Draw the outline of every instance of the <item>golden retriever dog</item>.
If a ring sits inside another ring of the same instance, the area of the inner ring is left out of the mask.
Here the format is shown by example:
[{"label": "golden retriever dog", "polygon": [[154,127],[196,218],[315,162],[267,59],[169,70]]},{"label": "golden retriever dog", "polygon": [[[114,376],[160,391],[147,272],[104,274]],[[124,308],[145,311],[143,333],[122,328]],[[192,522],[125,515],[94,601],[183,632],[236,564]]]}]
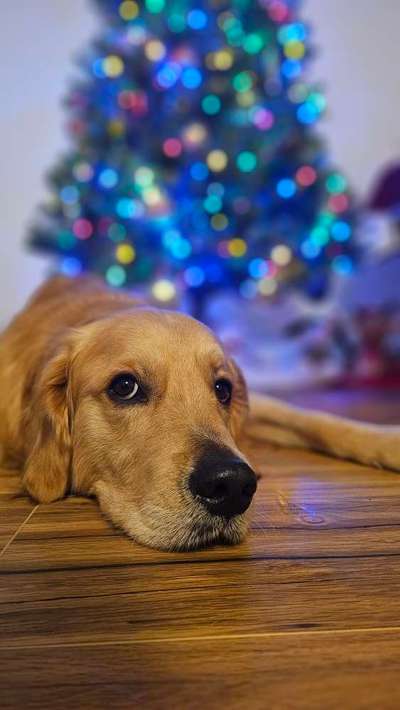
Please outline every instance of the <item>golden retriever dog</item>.
[{"label": "golden retriever dog", "polygon": [[140,543],[167,550],[193,549],[216,542],[234,544],[246,537],[249,511],[258,480],[243,450],[244,435],[288,446],[308,447],[378,466],[400,469],[400,436],[398,427],[377,427],[351,422],[329,415],[303,411],[268,397],[252,396],[250,420],[246,385],[241,372],[209,329],[189,316],[145,306],[125,293],[112,291],[95,278],[70,279],[57,276],[41,287],[0,338],[0,446],[2,463],[19,467],[25,489],[36,501],[49,503],[70,494],[96,496],[105,515]]}]

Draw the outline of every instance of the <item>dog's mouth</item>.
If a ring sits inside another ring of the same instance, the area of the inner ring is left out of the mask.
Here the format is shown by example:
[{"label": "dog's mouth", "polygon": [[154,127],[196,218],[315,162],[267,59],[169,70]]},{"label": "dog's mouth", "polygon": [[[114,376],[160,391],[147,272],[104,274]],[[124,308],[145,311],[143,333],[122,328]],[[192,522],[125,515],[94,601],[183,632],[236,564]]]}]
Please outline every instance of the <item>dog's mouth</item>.
[{"label": "dog's mouth", "polygon": [[170,549],[176,551],[191,551],[209,548],[218,545],[223,545],[232,546],[238,544],[244,540],[248,530],[248,524],[245,516],[241,515],[234,518],[228,519],[217,517],[213,518],[209,517],[203,521],[198,521],[190,526],[185,530],[180,531],[180,539],[176,540]]}]

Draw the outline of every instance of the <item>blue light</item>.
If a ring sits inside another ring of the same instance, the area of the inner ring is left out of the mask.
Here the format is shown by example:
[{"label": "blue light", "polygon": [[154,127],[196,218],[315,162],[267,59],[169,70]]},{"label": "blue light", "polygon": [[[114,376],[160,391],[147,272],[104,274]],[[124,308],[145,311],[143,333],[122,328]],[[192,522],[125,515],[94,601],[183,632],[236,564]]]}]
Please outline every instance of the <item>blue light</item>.
[{"label": "blue light", "polygon": [[70,277],[74,277],[80,274],[82,270],[82,265],[80,261],[74,257],[67,257],[62,261],[60,270],[64,274]]},{"label": "blue light", "polygon": [[100,172],[98,180],[101,185],[106,188],[113,188],[117,184],[118,180],[118,175],[116,171],[110,168],[106,168]]},{"label": "blue light", "polygon": [[207,16],[202,10],[194,9],[188,13],[187,20],[187,25],[193,29],[198,30],[203,29],[207,24]]},{"label": "blue light", "polygon": [[93,62],[92,66],[92,70],[94,75],[99,78],[104,78],[105,74],[103,70],[103,59],[97,59]]},{"label": "blue light", "polygon": [[193,287],[199,287],[204,283],[205,277],[204,271],[200,267],[194,266],[185,270],[184,274],[184,278],[188,286]]},{"label": "blue light", "polygon": [[181,235],[179,231],[175,229],[169,229],[164,233],[162,237],[163,245],[168,248],[172,248],[171,247],[174,243],[175,242],[180,240],[181,239]]},{"label": "blue light", "polygon": [[250,261],[248,268],[249,274],[254,278],[259,279],[266,275],[268,271],[268,266],[265,260],[259,258],[255,258]]},{"label": "blue light", "polygon": [[182,76],[182,82],[185,87],[189,89],[195,89],[199,87],[202,81],[202,75],[200,71],[193,67],[184,69]]},{"label": "blue light", "polygon": [[135,203],[132,199],[128,198],[122,198],[118,200],[116,206],[116,210],[119,216],[126,219],[133,218],[136,211],[135,207]]},{"label": "blue light", "polygon": [[291,24],[283,25],[278,32],[278,39],[281,44],[285,44],[291,41],[299,41],[303,42],[307,36],[307,31],[305,26],[301,23],[293,23]]},{"label": "blue light", "polygon": [[214,182],[209,185],[207,189],[207,193],[210,195],[216,195],[220,197],[224,195],[225,190],[224,186],[220,183],[216,182]]},{"label": "blue light", "polygon": [[159,70],[156,76],[156,80],[161,87],[166,89],[171,87],[177,82],[180,72],[180,67],[177,63],[169,62]]},{"label": "blue light", "polygon": [[332,263],[332,267],[338,274],[346,275],[350,274],[353,270],[353,263],[350,257],[346,255],[339,255],[333,259]]},{"label": "blue light", "polygon": [[285,199],[289,199],[295,194],[296,190],[296,183],[292,179],[286,178],[280,180],[277,184],[276,191],[279,196]]},{"label": "blue light", "polygon": [[300,106],[297,110],[297,117],[300,122],[304,124],[311,124],[317,120],[318,116],[318,111],[314,105],[309,102],[306,102]]},{"label": "blue light", "polygon": [[306,259],[312,259],[316,258],[320,255],[321,249],[315,242],[308,240],[301,245],[301,251],[303,255]]},{"label": "blue light", "polygon": [[286,78],[291,79],[295,78],[299,76],[301,72],[301,65],[300,61],[287,59],[283,63],[281,69],[283,74]]},{"label": "blue light", "polygon": [[66,204],[74,204],[79,198],[79,192],[76,187],[71,185],[72,186],[66,186],[61,190],[60,195],[62,201]]},{"label": "blue light", "polygon": [[185,259],[190,255],[192,250],[191,245],[186,239],[178,239],[171,244],[170,249],[173,256],[178,259]]},{"label": "blue light", "polygon": [[338,221],[334,223],[331,229],[332,237],[337,241],[341,242],[346,241],[350,238],[351,234],[351,227],[347,222],[343,221]]},{"label": "blue light", "polygon": [[194,180],[199,181],[204,181],[208,176],[209,172],[207,167],[205,163],[200,162],[196,162],[191,166],[190,171],[191,176]]}]

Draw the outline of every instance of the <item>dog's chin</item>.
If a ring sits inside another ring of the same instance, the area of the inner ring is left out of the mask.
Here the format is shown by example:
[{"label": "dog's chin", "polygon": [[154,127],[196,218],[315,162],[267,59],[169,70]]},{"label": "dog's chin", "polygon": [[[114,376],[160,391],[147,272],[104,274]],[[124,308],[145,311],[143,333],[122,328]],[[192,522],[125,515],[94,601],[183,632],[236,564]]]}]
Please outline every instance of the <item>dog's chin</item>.
[{"label": "dog's chin", "polygon": [[186,551],[203,549],[215,545],[234,545],[238,544],[244,540],[248,531],[248,523],[245,515],[241,515],[228,520],[224,518],[217,517],[205,516],[204,520],[199,521],[180,530],[177,535],[172,535],[168,541],[164,539],[162,542],[162,549],[166,549],[172,551]]},{"label": "dog's chin", "polygon": [[137,542],[146,546],[165,551],[186,551],[202,549],[216,544],[235,545],[243,541],[248,531],[248,516],[247,512],[229,519],[223,517],[210,515],[198,504],[184,505],[183,510],[173,511],[150,503],[138,505],[123,498],[115,489],[98,485],[95,491],[104,514],[116,525],[121,528]]},{"label": "dog's chin", "polygon": [[124,519],[119,521],[119,525],[137,542],[146,546],[164,551],[175,552],[193,551],[217,545],[236,545],[243,541],[248,531],[248,523],[246,515],[240,515],[230,519],[204,514],[200,516],[196,515],[195,519],[173,514],[165,514],[163,519],[157,516],[144,516],[131,511]]}]

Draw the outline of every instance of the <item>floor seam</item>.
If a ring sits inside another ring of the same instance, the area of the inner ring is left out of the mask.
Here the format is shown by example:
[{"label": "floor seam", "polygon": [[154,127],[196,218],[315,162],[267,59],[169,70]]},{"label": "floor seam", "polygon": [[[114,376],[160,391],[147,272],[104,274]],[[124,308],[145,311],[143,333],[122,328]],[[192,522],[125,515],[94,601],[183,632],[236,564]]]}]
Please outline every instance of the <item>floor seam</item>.
[{"label": "floor seam", "polygon": [[0,554],[0,558],[2,558],[11,545],[17,537],[18,535],[25,525],[30,519],[34,513],[39,507],[39,505],[35,505],[28,515],[19,526],[6,544]]},{"label": "floor seam", "polygon": [[400,632],[400,626],[381,626],[379,627],[369,627],[338,629],[312,630],[284,631],[253,633],[224,634],[218,635],[189,636],[140,639],[124,639],[83,641],[52,643],[45,643],[33,644],[25,643],[20,645],[16,644],[0,647],[0,651],[5,649],[9,652],[16,650],[59,648],[68,648],[89,647],[142,645],[173,644],[173,643],[211,641],[223,641],[247,639],[257,639],[280,638],[312,636],[316,637],[326,635],[346,635],[359,633]]}]

